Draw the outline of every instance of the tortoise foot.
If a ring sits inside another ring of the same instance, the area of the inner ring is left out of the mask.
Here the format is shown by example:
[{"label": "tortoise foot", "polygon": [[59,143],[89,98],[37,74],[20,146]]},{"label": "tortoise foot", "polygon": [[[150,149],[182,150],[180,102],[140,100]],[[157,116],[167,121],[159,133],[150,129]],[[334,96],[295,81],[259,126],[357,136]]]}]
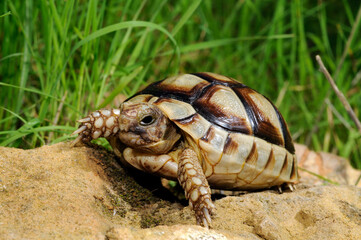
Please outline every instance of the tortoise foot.
[{"label": "tortoise foot", "polygon": [[97,111],[93,112],[86,117],[77,121],[81,123],[78,129],[71,134],[73,135],[78,133],[78,137],[71,143],[71,147],[75,145],[79,142],[88,142],[92,140],[92,139],[96,139],[100,137],[108,137],[115,134],[119,131],[118,122],[118,118],[120,115],[120,109],[113,109],[109,110],[105,109],[102,109]]}]

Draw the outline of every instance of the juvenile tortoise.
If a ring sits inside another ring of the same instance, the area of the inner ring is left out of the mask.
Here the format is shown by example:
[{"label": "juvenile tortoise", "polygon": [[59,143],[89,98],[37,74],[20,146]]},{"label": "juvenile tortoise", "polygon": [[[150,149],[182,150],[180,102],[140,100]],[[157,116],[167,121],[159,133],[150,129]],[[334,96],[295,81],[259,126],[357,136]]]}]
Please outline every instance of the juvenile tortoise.
[{"label": "juvenile tortoise", "polygon": [[211,215],[215,208],[212,202],[210,188],[233,190],[253,190],[286,184],[293,191],[293,184],[298,181],[297,163],[294,146],[287,126],[280,112],[267,98],[248,87],[230,78],[212,73],[194,73],[172,77],[153,83],[124,102],[119,109],[99,110],[80,120],[81,126],[73,133],[80,135],[71,143],[85,142],[104,136],[110,143],[117,155],[123,155],[122,161],[140,170],[178,181],[184,190],[190,205],[195,212],[197,223],[206,227],[211,223]]}]

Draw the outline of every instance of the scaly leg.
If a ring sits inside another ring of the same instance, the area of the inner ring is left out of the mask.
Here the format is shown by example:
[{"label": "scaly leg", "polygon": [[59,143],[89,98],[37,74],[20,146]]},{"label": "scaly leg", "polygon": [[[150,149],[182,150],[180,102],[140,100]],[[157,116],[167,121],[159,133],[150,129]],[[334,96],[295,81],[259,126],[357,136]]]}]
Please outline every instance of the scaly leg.
[{"label": "scaly leg", "polygon": [[192,149],[188,148],[181,153],[178,164],[178,180],[181,185],[185,191],[185,195],[188,200],[189,198],[189,204],[195,212],[197,224],[202,225],[208,228],[211,223],[211,215],[215,207],[211,199],[211,191],[196,154]]},{"label": "scaly leg", "polygon": [[[168,154],[156,155],[135,150],[130,148],[126,148],[123,152],[123,156],[126,163],[124,164],[129,164],[134,167],[144,172],[152,173],[169,179],[173,179],[177,176],[177,172],[178,166],[177,162]],[[121,162],[123,159],[121,157]]]},{"label": "scaly leg", "polygon": [[92,140],[92,139],[96,139],[100,137],[108,137],[115,134],[119,131],[118,119],[120,115],[120,109],[113,109],[109,110],[105,109],[101,109],[92,113],[85,118],[78,120],[81,124],[77,130],[71,134],[79,134],[77,138],[71,143],[71,147],[72,146],[79,142],[88,142]]}]

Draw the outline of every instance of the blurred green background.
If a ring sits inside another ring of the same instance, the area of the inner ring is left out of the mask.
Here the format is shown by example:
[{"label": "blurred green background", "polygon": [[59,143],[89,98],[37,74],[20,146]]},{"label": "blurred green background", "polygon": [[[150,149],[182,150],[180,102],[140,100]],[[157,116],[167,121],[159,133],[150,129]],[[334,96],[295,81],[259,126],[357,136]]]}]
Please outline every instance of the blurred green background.
[{"label": "blurred green background", "polygon": [[360,1],[334,0],[327,1],[303,0],[256,1],[184,0],[177,1],[157,0],[148,1],[94,0],[82,1],[28,0],[24,1],[0,0],[0,146],[31,148],[70,139],[69,134],[77,127],[76,120],[101,107],[116,107],[118,96],[129,96],[148,83],[179,73],[209,71],[232,77],[255,89],[272,100],[280,110],[286,120],[295,141],[307,145],[313,150],[330,152],[349,158],[354,166],[361,169],[361,135],[321,72],[314,56],[319,54],[359,118],[361,103],[361,60]]}]

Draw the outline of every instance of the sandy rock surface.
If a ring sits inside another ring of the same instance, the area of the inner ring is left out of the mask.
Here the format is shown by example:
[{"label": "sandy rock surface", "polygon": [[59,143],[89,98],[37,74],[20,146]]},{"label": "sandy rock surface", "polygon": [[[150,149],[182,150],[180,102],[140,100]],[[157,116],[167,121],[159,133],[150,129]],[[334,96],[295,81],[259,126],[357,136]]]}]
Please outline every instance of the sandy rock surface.
[{"label": "sandy rock surface", "polygon": [[70,148],[68,143],[61,143],[32,150],[25,150],[0,147],[0,239],[180,239],[361,239],[361,189],[353,186],[318,185],[300,184],[295,192],[285,191],[282,195],[273,190],[249,193],[237,197],[231,196],[215,199],[216,211],[212,224],[213,229],[209,230],[195,225],[195,218],[191,210],[186,206],[186,202],[180,202],[167,190],[161,187],[160,182],[157,178],[142,175],[138,172],[122,168],[112,153],[100,148],[82,147]]}]

